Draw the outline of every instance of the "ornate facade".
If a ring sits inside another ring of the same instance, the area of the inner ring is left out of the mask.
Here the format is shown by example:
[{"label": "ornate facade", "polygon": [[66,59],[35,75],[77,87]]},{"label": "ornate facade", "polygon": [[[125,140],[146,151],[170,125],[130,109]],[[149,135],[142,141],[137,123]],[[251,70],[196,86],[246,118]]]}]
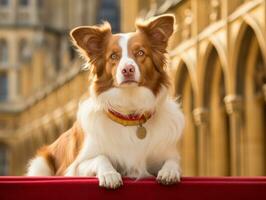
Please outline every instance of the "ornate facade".
[{"label": "ornate facade", "polygon": [[[216,176],[239,175],[243,176],[266,175],[266,32],[266,0],[146,0],[121,0],[116,8],[120,8],[121,31],[133,31],[135,18],[139,16],[147,17],[164,13],[171,13],[175,14],[177,21],[176,31],[169,44],[169,71],[173,85],[171,92],[181,103],[186,119],[185,133],[179,146],[181,153],[183,174],[189,176]],[[79,24],[94,24],[98,20],[96,11],[97,3],[93,1],[68,1],[67,8],[60,6],[62,1],[39,1],[29,0],[32,4],[31,23],[39,24],[35,18],[43,13],[36,10],[40,6],[55,10],[60,7],[59,11],[49,15],[53,20],[43,17],[43,26],[15,25],[12,20],[22,20],[25,18],[14,16],[14,12],[0,6],[0,17],[8,15],[13,16],[1,23],[0,28],[0,158],[0,173],[16,175],[23,174],[28,160],[34,153],[39,146],[53,141],[61,133],[70,126],[75,119],[75,114],[79,100],[87,92],[87,73],[80,71],[81,62],[70,49],[66,34],[68,29]],[[18,4],[14,3],[19,1],[11,0],[9,6],[15,6],[18,14],[23,12]],[[86,16],[86,10],[91,10],[93,16]],[[84,2],[92,2],[92,5],[83,6]],[[8,52],[1,47],[10,46]],[[32,42],[27,45],[21,39]],[[3,87],[8,81],[8,87]],[[8,56],[9,61],[5,60]]]},{"label": "ornate facade", "polygon": [[187,120],[187,125],[181,147],[183,155],[183,168],[188,175],[241,175],[245,176],[266,175],[266,137],[266,101],[265,95],[266,71],[265,2],[260,0],[246,1],[223,1],[214,0],[210,1],[188,1],[176,8],[172,8],[172,12],[180,14],[184,8],[184,16],[179,16],[177,20],[186,21],[186,9],[191,10],[192,20],[188,32],[190,37],[184,39],[183,33],[184,29],[181,25],[176,33],[181,32],[177,38],[173,38],[173,44],[171,52],[171,69],[175,86],[174,93],[182,98],[183,107]]}]

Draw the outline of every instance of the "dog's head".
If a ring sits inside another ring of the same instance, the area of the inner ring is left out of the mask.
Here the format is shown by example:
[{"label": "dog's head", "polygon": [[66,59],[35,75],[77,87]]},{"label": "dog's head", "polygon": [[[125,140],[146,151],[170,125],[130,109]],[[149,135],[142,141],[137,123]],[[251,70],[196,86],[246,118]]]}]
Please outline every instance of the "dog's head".
[{"label": "dog's head", "polygon": [[89,61],[92,66],[92,72],[94,76],[94,86],[96,94],[99,94],[113,87],[120,88],[134,87],[143,86],[149,89],[156,95],[162,85],[167,87],[169,82],[167,74],[165,71],[166,58],[165,57],[166,50],[169,37],[173,34],[175,19],[173,15],[167,14],[144,21],[136,21],[136,31],[130,33],[112,34],[110,25],[106,21],[104,24],[97,26],[83,26],[73,29],[70,34],[74,43],[78,48],[84,57]]}]

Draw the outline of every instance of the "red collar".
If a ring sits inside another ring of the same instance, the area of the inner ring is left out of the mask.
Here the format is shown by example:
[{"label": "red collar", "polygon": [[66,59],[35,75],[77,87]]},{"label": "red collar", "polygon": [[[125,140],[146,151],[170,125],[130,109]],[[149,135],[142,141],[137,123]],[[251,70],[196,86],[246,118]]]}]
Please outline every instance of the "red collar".
[{"label": "red collar", "polygon": [[106,113],[107,113],[108,117],[112,120],[122,125],[127,126],[137,126],[144,123],[149,119],[150,119],[153,114],[152,112],[146,112],[142,114],[137,114],[133,113],[129,114],[123,114],[119,112],[112,109],[108,109]]}]

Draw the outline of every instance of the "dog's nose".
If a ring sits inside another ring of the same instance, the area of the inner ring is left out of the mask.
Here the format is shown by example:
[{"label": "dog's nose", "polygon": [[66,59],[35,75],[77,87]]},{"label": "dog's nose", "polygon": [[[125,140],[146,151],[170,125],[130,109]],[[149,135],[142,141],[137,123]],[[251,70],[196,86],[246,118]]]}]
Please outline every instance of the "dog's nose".
[{"label": "dog's nose", "polygon": [[125,65],[125,66],[122,70],[122,74],[125,76],[130,76],[134,75],[135,71],[135,67],[133,65],[129,64],[130,65]]}]

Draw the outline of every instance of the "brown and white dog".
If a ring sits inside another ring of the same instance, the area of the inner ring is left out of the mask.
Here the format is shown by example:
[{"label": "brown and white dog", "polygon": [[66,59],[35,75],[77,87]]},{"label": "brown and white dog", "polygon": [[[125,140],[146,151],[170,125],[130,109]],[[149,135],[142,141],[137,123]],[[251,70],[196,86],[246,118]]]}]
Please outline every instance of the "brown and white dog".
[{"label": "brown and white dog", "polygon": [[74,176],[97,176],[99,180],[99,185],[108,188],[117,188],[123,184],[121,176],[139,178],[151,176],[157,176],[158,183],[167,184],[173,184],[180,180],[180,170],[179,157],[177,149],[177,142],[181,135],[184,125],[184,118],[178,104],[168,96],[169,79],[165,70],[166,60],[165,56],[168,40],[174,29],[175,19],[173,15],[162,15],[149,20],[136,22],[136,32],[117,34],[112,34],[110,25],[106,22],[99,26],[82,26],[71,30],[71,36],[74,43],[82,54],[91,65],[92,82],[90,88],[90,97],[80,103],[77,115],[77,120],[71,129],[61,135],[54,143],[39,150],[36,157],[31,161],[27,172],[27,176],[49,176],[53,175]]}]

